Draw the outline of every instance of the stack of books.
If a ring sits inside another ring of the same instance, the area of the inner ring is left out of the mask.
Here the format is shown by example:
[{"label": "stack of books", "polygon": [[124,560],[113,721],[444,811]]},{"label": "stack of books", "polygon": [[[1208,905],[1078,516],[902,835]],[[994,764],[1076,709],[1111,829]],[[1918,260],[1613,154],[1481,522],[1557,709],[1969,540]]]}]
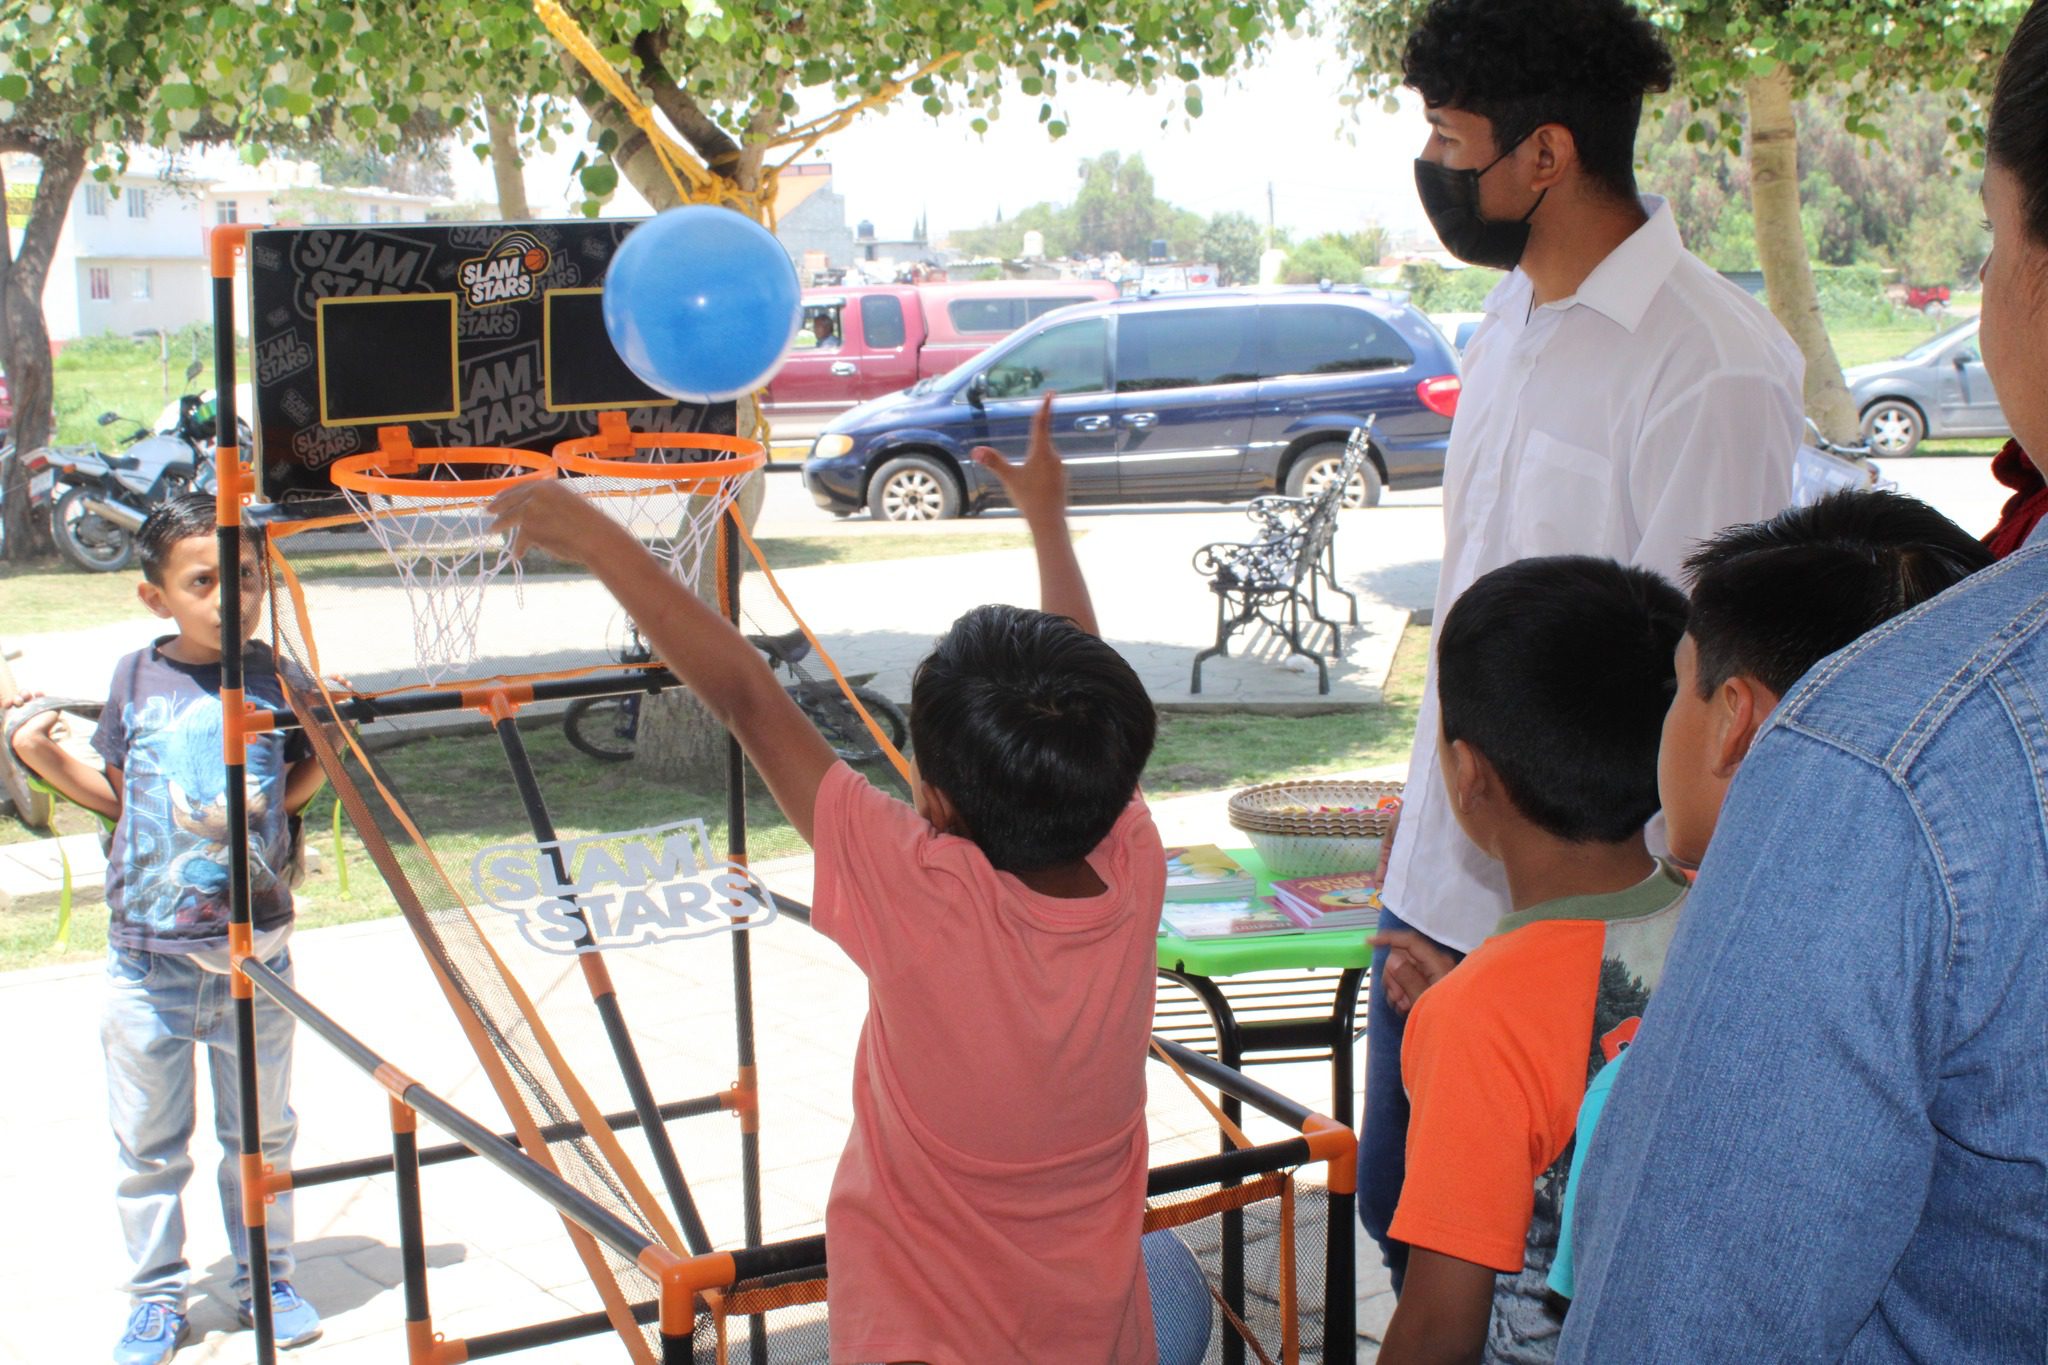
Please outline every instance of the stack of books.
[{"label": "stack of books", "polygon": [[1372,874],[1367,871],[1291,879],[1273,884],[1273,894],[1264,901],[1298,928],[1319,930],[1376,926],[1381,912],[1380,896]]},{"label": "stack of books", "polygon": [[1217,845],[1166,848],[1167,876],[1165,899],[1167,903],[1243,900],[1252,896],[1256,889],[1256,879]]},{"label": "stack of books", "polygon": [[1372,873],[1365,871],[1297,878],[1274,883],[1271,896],[1256,897],[1257,879],[1216,845],[1166,849],[1168,877],[1160,933],[1187,939],[1205,939],[1299,933],[1311,930],[1370,929],[1376,926],[1382,907]]},{"label": "stack of books", "polygon": [[1161,933],[1187,939],[1205,939],[1301,933],[1301,927],[1270,904],[1268,898],[1247,898],[1228,901],[1167,903],[1162,912]]}]

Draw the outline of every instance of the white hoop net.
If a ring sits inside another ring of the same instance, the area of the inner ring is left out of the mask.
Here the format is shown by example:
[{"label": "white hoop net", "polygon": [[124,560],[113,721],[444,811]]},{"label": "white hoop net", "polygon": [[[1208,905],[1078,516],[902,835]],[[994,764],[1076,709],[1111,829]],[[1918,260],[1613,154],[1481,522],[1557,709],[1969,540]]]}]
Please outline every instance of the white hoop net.
[{"label": "white hoop net", "polygon": [[[694,589],[716,571],[712,559],[718,526],[751,472],[727,476],[689,480],[570,472],[566,484],[622,525],[660,561],[669,575]],[[687,462],[664,463],[658,457],[672,452],[650,451],[648,463],[670,468]]]},{"label": "white hoop net", "polygon": [[[438,683],[475,662],[486,588],[507,572],[516,598],[520,595],[521,568],[503,535],[491,532],[488,497],[409,495],[342,488],[348,502],[395,566],[411,612],[416,664],[429,683]],[[423,463],[415,482],[451,487],[461,482],[454,467]]]}]

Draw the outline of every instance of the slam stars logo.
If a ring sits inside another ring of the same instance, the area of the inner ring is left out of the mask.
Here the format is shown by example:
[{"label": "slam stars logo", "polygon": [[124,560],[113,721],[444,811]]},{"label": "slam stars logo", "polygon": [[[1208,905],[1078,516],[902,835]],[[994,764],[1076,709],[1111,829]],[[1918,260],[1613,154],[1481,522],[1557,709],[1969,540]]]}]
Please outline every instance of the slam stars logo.
[{"label": "slam stars logo", "polygon": [[538,295],[540,278],[545,274],[551,262],[551,252],[531,232],[517,231],[499,238],[484,255],[463,260],[457,274],[467,305],[473,309],[529,300]]}]

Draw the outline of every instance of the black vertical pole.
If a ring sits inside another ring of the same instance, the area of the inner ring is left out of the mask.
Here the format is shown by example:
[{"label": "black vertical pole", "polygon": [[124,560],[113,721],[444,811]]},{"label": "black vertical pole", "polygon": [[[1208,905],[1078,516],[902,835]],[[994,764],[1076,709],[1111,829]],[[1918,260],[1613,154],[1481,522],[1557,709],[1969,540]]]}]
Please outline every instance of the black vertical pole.
[{"label": "black vertical pole", "polygon": [[[1341,1193],[1333,1188],[1328,1193],[1324,1320],[1324,1359],[1327,1365],[1357,1361],[1356,1327],[1355,1238],[1356,1234],[1355,1193]],[[1332,1186],[1342,1183],[1334,1171],[1326,1176]]]},{"label": "black vertical pole", "polygon": [[[243,620],[240,576],[243,475],[236,429],[233,283],[235,251],[244,234],[216,230],[209,242],[212,273],[215,352],[217,518],[221,631],[220,700],[222,711],[229,884],[231,958],[253,951],[245,751]],[[272,1365],[275,1359],[267,1236],[267,1206],[256,1056],[256,1022],[253,984],[237,970],[230,979],[234,1010],[239,1111],[239,1182],[258,1363]]]},{"label": "black vertical pole", "polygon": [[432,1340],[419,1177],[417,1118],[411,1108],[395,1097],[390,1100],[394,1160],[408,1340]]},{"label": "black vertical pole", "polygon": [[[741,1088],[749,1094],[750,1107],[742,1113],[741,1141],[744,1237],[747,1248],[762,1245],[762,1225],[758,1074],[755,1047],[751,963],[751,934],[743,930],[732,932],[737,1061]],[[743,752],[737,738],[727,734],[727,806],[729,859],[744,866],[747,860],[746,771]],[[722,520],[717,535],[724,600],[720,605],[735,628],[740,623],[740,578],[739,537]],[[767,1365],[767,1343],[764,1317],[749,1318],[749,1346],[752,1365]],[[738,515],[736,499],[727,515]]]},{"label": "black vertical pole", "polygon": [[[616,993],[600,953],[593,949],[578,953],[580,963],[667,1193],[676,1211],[680,1231],[694,1255],[711,1251],[708,1235],[685,1180],[671,1140],[621,1010]],[[567,885],[573,880],[556,844],[557,835],[512,714],[493,714],[493,729],[499,738],[536,839],[547,846],[558,884]],[[581,908],[573,910],[582,927],[580,947],[595,942]]]}]

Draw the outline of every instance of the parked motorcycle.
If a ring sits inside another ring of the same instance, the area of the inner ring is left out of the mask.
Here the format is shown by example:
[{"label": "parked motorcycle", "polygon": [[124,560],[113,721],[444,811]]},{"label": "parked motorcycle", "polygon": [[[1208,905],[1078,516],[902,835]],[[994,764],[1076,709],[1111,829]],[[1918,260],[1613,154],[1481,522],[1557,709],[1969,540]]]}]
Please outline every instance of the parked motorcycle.
[{"label": "parked motorcycle", "polygon": [[[166,501],[190,492],[214,491],[215,409],[212,393],[181,395],[165,429],[154,431],[114,412],[103,413],[98,422],[105,427],[127,422],[137,428],[123,440],[124,451],[109,455],[94,449],[53,449],[58,480],[64,485],[51,512],[51,532],[57,546],[71,561],[92,572],[117,572],[129,566],[135,553],[135,535],[151,511]],[[241,449],[252,443],[246,423],[238,423]],[[186,377],[196,378],[197,366]]]}]

